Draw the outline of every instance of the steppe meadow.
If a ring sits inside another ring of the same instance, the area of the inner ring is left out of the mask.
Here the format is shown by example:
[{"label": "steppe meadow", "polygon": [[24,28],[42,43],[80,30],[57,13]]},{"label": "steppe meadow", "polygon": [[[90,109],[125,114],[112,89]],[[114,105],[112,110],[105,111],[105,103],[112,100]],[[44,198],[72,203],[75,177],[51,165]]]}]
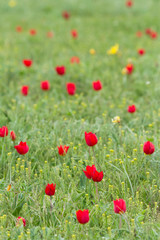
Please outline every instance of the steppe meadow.
[{"label": "steppe meadow", "polygon": [[146,240],[160,240],[160,35],[160,0],[32,0],[0,0],[0,179],[0,240],[98,240],[102,239],[127,240],[139,239]]}]

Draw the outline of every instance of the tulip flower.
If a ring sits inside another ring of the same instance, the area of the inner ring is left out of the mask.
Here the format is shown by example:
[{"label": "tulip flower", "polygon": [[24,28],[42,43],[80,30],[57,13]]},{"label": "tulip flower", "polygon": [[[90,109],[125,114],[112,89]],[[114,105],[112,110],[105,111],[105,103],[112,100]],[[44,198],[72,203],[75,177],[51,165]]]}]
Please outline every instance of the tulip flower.
[{"label": "tulip flower", "polygon": [[17,32],[22,32],[22,27],[21,26],[17,26],[16,29]]},{"label": "tulip flower", "polygon": [[145,50],[143,49],[139,49],[138,52],[139,55],[144,55],[145,54]]},{"label": "tulip flower", "polygon": [[133,1],[131,0],[127,0],[126,3],[127,8],[128,7],[132,7],[133,5]]},{"label": "tulip flower", "polygon": [[13,132],[15,131],[11,131],[10,133],[10,137],[12,141],[15,141],[16,137],[15,133]]},{"label": "tulip flower", "polygon": [[85,224],[89,222],[89,213],[88,208],[87,210],[83,210],[82,212],[82,210],[78,210],[76,213],[76,215],[77,219],[80,224]]},{"label": "tulip flower", "polygon": [[140,36],[141,38],[143,34],[141,33],[143,32],[137,31],[136,36],[140,38]]},{"label": "tulip flower", "polygon": [[66,70],[65,66],[57,66],[55,69],[58,75],[64,75],[66,71]]},{"label": "tulip flower", "polygon": [[91,132],[87,133],[86,131],[85,133],[85,140],[87,145],[89,146],[93,146],[97,144],[98,140],[96,134],[95,134]]},{"label": "tulip flower", "polygon": [[52,200],[52,196],[55,194],[56,184],[52,184],[54,183],[50,184],[47,184],[46,188],[45,189],[45,194],[49,196],[50,196],[50,209],[52,213],[53,205]]},{"label": "tulip flower", "polygon": [[64,11],[63,13],[62,11],[62,15],[64,19],[68,20],[70,17],[70,13],[69,13],[66,11]]},{"label": "tulip flower", "polygon": [[46,188],[45,189],[45,194],[49,196],[53,196],[55,194],[56,184],[52,184],[54,183],[50,184],[47,184]]},{"label": "tulip flower", "polygon": [[84,169],[83,171],[85,175],[88,179],[91,179],[92,178],[93,170],[93,168],[92,170],[93,166],[96,167],[94,166],[96,165],[93,165],[92,166],[91,168],[91,166],[87,166],[86,168],[86,172]]},{"label": "tulip flower", "polygon": [[47,32],[47,37],[49,38],[53,38],[54,35],[53,32]]},{"label": "tulip flower", "polygon": [[86,172],[84,169],[83,171],[85,175],[88,179],[92,179],[94,182],[98,182],[102,181],[103,177],[103,171],[99,172],[97,171],[95,165],[92,165],[92,168],[91,166],[87,166],[86,168]]},{"label": "tulip flower", "polygon": [[126,72],[128,75],[132,74],[132,73],[134,69],[134,68],[133,64],[128,64],[126,67]]},{"label": "tulip flower", "polygon": [[41,84],[41,89],[46,91],[47,90],[51,89],[50,88],[50,84],[48,80],[44,81],[42,81]]},{"label": "tulip flower", "polygon": [[22,217],[18,217],[17,220],[17,225],[20,225],[20,222],[22,222],[24,227],[26,226],[26,220]]},{"label": "tulip flower", "polygon": [[25,59],[22,61],[25,66],[27,67],[31,67],[31,66],[33,62],[33,61],[29,59]]},{"label": "tulip flower", "polygon": [[22,142],[22,140],[19,144],[19,145],[14,146],[14,147],[17,151],[19,154],[24,155],[29,151],[29,148],[26,142]]},{"label": "tulip flower", "polygon": [[70,60],[70,61],[72,64],[75,63],[79,64],[80,63],[80,59],[76,56],[73,56]]},{"label": "tulip flower", "polygon": [[114,207],[114,212],[118,214],[122,214],[126,212],[126,205],[125,200],[121,199],[117,200],[117,199],[113,201]]},{"label": "tulip flower", "polygon": [[22,85],[21,91],[22,95],[27,96],[28,95],[29,87],[30,86],[25,85],[23,87]]},{"label": "tulip flower", "polygon": [[78,37],[78,33],[77,30],[71,30],[71,34],[73,38],[77,38]]},{"label": "tulip flower", "polygon": [[132,106],[128,106],[128,112],[130,113],[134,113],[136,110],[136,106],[134,105],[130,105]]},{"label": "tulip flower", "polygon": [[4,137],[8,136],[8,128],[6,126],[2,126],[4,127],[0,128],[0,137]]},{"label": "tulip flower", "polygon": [[102,89],[102,84],[100,80],[96,80],[98,81],[93,81],[92,86],[95,91],[98,91]]},{"label": "tulip flower", "polygon": [[66,86],[67,91],[69,95],[74,95],[76,91],[76,85],[73,83],[67,83]]},{"label": "tulip flower", "polygon": [[32,36],[37,34],[37,31],[35,29],[31,29],[29,32],[31,36],[32,34]]},{"label": "tulip flower", "polygon": [[158,37],[158,36],[157,32],[153,31],[151,31],[150,36],[153,40],[154,39]]},{"label": "tulip flower", "polygon": [[126,211],[126,204],[124,200],[122,199],[117,200],[117,199],[113,201],[114,207],[114,211],[117,215],[118,213],[120,217],[119,228],[121,228],[122,220],[121,219],[121,215],[125,213]]},{"label": "tulip flower", "polygon": [[67,154],[69,148],[70,147],[65,145],[63,146],[61,145],[57,147],[58,149],[58,151],[59,155],[64,156]]},{"label": "tulip flower", "polygon": [[143,152],[148,155],[150,155],[154,153],[155,149],[155,148],[152,142],[148,141],[144,143],[143,148]]},{"label": "tulip flower", "polygon": [[99,195],[97,182],[98,182],[102,181],[103,177],[103,171],[99,172],[97,171],[95,165],[92,165],[92,168],[91,166],[87,166],[86,168],[86,172],[84,169],[83,171],[85,175],[88,179],[92,179],[95,183],[96,191],[97,200],[99,201]]},{"label": "tulip flower", "polygon": [[147,28],[145,32],[147,35],[150,35],[152,31],[150,28]]}]

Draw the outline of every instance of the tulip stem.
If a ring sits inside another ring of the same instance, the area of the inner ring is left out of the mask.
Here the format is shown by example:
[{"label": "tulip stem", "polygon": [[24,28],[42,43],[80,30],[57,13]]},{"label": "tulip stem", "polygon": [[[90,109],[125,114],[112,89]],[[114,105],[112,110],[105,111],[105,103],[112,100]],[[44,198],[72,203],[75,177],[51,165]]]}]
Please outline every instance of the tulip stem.
[{"label": "tulip stem", "polygon": [[120,215],[119,228],[120,230],[122,226],[122,217],[120,213]]},{"label": "tulip stem", "polygon": [[91,156],[90,151],[90,146],[89,149],[89,156]]},{"label": "tulip stem", "polygon": [[125,220],[128,225],[129,232],[130,230],[131,232],[129,221],[128,223],[127,215],[125,214],[123,214]]},{"label": "tulip stem", "polygon": [[97,182],[95,182],[96,192],[96,196],[99,203],[99,195]]},{"label": "tulip stem", "polygon": [[121,128],[121,126],[122,128],[121,123],[119,123],[119,130],[120,142],[121,146],[122,144],[122,135]]},{"label": "tulip stem", "polygon": [[[93,151],[94,164],[95,165],[96,165],[96,161],[95,154],[94,147],[92,147]],[[97,165],[101,168],[101,167],[97,161]]]},{"label": "tulip stem", "polygon": [[1,169],[5,170],[4,169],[3,163],[4,164],[3,158],[5,146],[5,138],[4,136],[3,142],[1,156]]},{"label": "tulip stem", "polygon": [[94,147],[92,147],[93,151],[94,164],[95,166],[96,162],[95,157]]},{"label": "tulip stem", "polygon": [[52,200],[52,196],[50,196],[50,208],[52,214],[53,207]]}]

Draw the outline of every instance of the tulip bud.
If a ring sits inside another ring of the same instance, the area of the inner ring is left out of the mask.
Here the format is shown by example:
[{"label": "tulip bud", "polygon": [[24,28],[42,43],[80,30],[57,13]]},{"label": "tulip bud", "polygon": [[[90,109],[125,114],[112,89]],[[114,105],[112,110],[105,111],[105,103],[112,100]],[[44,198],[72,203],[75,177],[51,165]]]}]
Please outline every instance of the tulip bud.
[{"label": "tulip bud", "polygon": [[15,131],[11,131],[10,133],[10,137],[12,141],[15,141],[16,137],[15,133],[13,132]]},{"label": "tulip bud", "polygon": [[88,208],[87,210],[83,210],[82,212],[82,210],[78,210],[76,213],[76,215],[77,219],[80,224],[85,224],[89,222],[89,213]]},{"label": "tulip bud", "polygon": [[149,141],[148,141],[144,143],[143,148],[143,152],[148,155],[153,154],[154,150],[155,152],[155,148],[153,144],[154,143],[152,143]]},{"label": "tulip bud", "polygon": [[113,201],[114,205],[114,212],[118,214],[121,214],[126,212],[126,205],[125,200],[121,199],[117,200],[117,199]]},{"label": "tulip bud", "polygon": [[3,137],[8,136],[8,128],[6,126],[2,126],[4,127],[0,128],[0,137]]}]

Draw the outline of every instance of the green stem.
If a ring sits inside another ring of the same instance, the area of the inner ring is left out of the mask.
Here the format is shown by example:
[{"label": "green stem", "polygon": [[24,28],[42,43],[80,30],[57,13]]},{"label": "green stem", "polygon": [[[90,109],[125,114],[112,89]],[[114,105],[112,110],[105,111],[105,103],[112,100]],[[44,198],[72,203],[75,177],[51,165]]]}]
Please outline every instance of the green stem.
[{"label": "green stem", "polygon": [[96,192],[96,196],[98,203],[99,201],[99,195],[97,182],[95,182]]},{"label": "green stem", "polygon": [[53,207],[52,200],[52,196],[50,196],[50,210],[52,214]]},{"label": "green stem", "polygon": [[119,228],[120,230],[122,226],[122,217],[120,213],[120,215]]}]

